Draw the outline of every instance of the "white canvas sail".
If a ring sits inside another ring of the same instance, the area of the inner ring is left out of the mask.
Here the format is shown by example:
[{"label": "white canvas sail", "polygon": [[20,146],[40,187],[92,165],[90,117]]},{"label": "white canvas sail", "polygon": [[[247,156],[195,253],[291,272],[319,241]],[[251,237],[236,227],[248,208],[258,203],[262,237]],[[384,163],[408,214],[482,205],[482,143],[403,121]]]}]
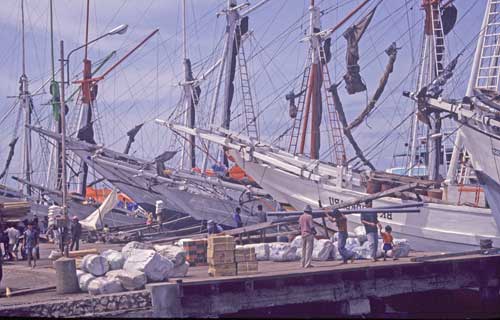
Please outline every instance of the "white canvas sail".
[{"label": "white canvas sail", "polygon": [[118,202],[118,195],[116,189],[113,189],[111,193],[110,193],[99,207],[91,214],[86,218],[81,221],[80,222],[83,228],[90,230],[97,230],[98,227],[102,228],[101,222],[105,215],[112,211]]}]

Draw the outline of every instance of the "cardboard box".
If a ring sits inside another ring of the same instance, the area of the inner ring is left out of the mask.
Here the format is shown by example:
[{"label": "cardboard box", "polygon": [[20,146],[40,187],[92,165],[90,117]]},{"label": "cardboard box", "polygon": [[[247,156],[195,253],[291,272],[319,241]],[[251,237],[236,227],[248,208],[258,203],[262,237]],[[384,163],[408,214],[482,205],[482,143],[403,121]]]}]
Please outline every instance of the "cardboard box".
[{"label": "cardboard box", "polygon": [[209,251],[207,256],[207,260],[209,264],[214,265],[225,264],[234,263],[235,261],[234,251],[232,250],[227,250],[223,251],[218,251],[212,252],[214,251]]},{"label": "cardboard box", "polygon": [[255,261],[257,261],[255,252],[255,248],[251,247],[253,248],[239,248],[235,249],[235,262]]},{"label": "cardboard box", "polygon": [[256,261],[248,261],[246,262],[240,262],[236,264],[237,266],[237,274],[239,275],[243,275],[254,274],[258,273],[258,262]]},{"label": "cardboard box", "polygon": [[209,266],[208,271],[209,276],[215,277],[222,276],[235,276],[237,273],[236,263],[229,263],[227,264],[222,264],[215,266]]}]

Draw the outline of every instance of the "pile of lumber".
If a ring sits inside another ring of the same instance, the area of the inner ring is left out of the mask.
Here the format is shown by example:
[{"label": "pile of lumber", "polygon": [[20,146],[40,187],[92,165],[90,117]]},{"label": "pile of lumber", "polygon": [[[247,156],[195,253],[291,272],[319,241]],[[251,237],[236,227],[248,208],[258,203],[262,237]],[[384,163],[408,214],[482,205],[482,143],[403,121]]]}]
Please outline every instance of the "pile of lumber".
[{"label": "pile of lumber", "polygon": [[229,235],[213,235],[208,238],[208,245],[207,260],[209,265],[208,274],[213,277],[224,276],[235,276],[237,273],[235,258],[235,241],[233,237]]},{"label": "pile of lumber", "polygon": [[258,262],[256,257],[255,248],[253,247],[248,248],[242,247],[244,248],[237,248],[234,253],[237,270],[237,275],[245,275],[254,274],[258,272]]},{"label": "pile of lumber", "polygon": [[4,219],[8,220],[9,219],[22,219],[26,217],[30,211],[30,206],[29,202],[20,200],[14,200],[2,198],[0,201],[0,216]]},{"label": "pile of lumber", "polygon": [[187,240],[183,242],[183,247],[186,252],[186,260],[189,262],[190,266],[198,266],[207,264],[207,239],[197,239],[195,240]]}]

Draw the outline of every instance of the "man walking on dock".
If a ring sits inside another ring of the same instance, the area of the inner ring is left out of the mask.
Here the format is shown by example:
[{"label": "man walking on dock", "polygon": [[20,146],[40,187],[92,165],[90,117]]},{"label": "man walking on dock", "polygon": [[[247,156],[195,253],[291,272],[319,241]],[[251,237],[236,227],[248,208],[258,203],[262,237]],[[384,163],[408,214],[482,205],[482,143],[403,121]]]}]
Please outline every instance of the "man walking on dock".
[{"label": "man walking on dock", "polygon": [[[361,222],[365,227],[366,234],[370,249],[372,258],[372,261],[376,262],[377,260],[378,236],[378,232],[377,227],[381,225],[378,220],[376,212],[367,212],[361,214]],[[368,200],[364,205],[368,208],[372,208],[372,202]]]},{"label": "man walking on dock", "polygon": [[70,251],[71,249],[72,251],[75,247],[78,252],[79,248],[79,243],[81,236],[82,230],[82,226],[79,221],[77,216],[74,216],[72,221],[71,228],[71,237],[72,235]]},{"label": "man walking on dock", "polygon": [[233,218],[235,222],[237,228],[239,228],[243,227],[243,224],[242,219],[240,214],[241,210],[239,207],[236,207],[235,212],[233,215]]},{"label": "man walking on dock", "polygon": [[[38,241],[37,232],[33,227],[33,223],[29,221],[28,225],[28,229],[24,232],[24,247],[26,251],[28,261],[28,265],[33,268],[36,267],[36,253],[35,251],[38,246]],[[31,262],[31,261],[33,258],[33,266]]]},{"label": "man walking on dock", "polygon": [[302,257],[301,262],[303,268],[308,268],[313,267],[311,263],[312,257],[313,248],[314,240],[314,229],[312,217],[312,208],[308,205],[304,208],[304,212],[299,218],[299,223],[301,232],[302,242]]}]

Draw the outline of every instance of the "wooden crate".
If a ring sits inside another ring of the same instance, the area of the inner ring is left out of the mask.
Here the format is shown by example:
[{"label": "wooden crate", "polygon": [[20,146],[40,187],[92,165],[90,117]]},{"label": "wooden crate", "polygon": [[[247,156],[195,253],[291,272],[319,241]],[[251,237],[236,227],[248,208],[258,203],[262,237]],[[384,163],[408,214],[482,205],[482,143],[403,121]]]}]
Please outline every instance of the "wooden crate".
[{"label": "wooden crate", "polygon": [[235,258],[234,251],[232,250],[226,250],[224,251],[214,251],[216,252],[209,251],[207,256],[207,260],[210,265],[215,265],[233,263],[235,262]]},{"label": "wooden crate", "polygon": [[258,261],[249,261],[245,262],[240,262],[236,263],[237,267],[237,274],[239,275],[243,275],[254,274],[258,273]]},{"label": "wooden crate", "polygon": [[235,276],[237,273],[237,268],[235,263],[230,263],[226,264],[222,264],[215,266],[209,266],[208,271],[209,276],[215,277],[224,276]]},{"label": "wooden crate", "polygon": [[251,247],[253,248],[239,248],[235,249],[235,262],[255,261],[257,261],[256,257],[255,248]]}]

